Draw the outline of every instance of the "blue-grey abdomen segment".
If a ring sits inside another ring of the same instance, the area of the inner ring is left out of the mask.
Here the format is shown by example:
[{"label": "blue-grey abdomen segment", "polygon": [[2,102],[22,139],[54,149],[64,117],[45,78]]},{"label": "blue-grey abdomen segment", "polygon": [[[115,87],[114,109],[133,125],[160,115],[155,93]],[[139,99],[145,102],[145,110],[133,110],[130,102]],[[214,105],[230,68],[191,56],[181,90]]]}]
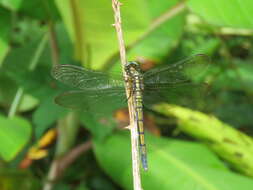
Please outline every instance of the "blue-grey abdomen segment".
[{"label": "blue-grey abdomen segment", "polygon": [[145,141],[144,132],[143,114],[142,91],[138,87],[140,86],[138,85],[136,85],[136,89],[134,99],[135,97],[135,106],[136,120],[138,128],[139,142],[139,149],[142,165],[143,169],[146,170],[148,169],[147,158],[147,154]]},{"label": "blue-grey abdomen segment", "polygon": [[142,166],[145,171],[149,170],[148,169],[147,157],[146,146],[144,143],[144,146],[140,145],[140,153]]}]

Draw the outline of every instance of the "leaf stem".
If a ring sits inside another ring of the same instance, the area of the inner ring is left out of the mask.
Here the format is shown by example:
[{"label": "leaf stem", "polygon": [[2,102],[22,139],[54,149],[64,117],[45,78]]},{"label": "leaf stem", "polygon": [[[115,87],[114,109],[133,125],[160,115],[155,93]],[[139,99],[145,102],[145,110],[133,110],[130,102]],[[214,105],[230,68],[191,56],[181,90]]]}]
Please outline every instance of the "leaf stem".
[{"label": "leaf stem", "polygon": [[84,45],[82,44],[85,44],[83,36],[82,25],[82,17],[80,13],[80,10],[78,5],[78,1],[76,0],[70,0],[69,2],[73,24],[73,27],[75,35],[74,34],[75,38],[75,58],[83,63],[84,63],[84,57],[83,53],[84,51]]},{"label": "leaf stem", "polygon": [[9,118],[13,117],[15,114],[17,110],[23,96],[24,89],[21,87],[19,87],[12,102],[8,115]]}]

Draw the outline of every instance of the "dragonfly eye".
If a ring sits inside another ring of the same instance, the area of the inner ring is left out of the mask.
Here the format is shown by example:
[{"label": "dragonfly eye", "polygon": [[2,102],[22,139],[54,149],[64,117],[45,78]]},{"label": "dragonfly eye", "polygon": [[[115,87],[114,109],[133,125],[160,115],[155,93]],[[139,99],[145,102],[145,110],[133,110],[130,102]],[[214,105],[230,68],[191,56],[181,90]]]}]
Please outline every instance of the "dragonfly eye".
[{"label": "dragonfly eye", "polygon": [[126,70],[127,74],[131,74],[130,75],[137,71],[139,73],[141,71],[140,66],[137,62],[131,61],[132,62],[128,62],[125,66],[125,72]]}]

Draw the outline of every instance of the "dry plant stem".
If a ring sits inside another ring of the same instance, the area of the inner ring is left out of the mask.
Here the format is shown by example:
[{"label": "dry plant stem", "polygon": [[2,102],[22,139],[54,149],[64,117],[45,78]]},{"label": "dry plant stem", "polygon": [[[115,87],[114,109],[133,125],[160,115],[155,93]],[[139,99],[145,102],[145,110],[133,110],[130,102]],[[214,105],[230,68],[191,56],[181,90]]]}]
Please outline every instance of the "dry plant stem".
[{"label": "dry plant stem", "polygon": [[48,174],[47,181],[44,186],[43,189],[44,190],[52,190],[54,186],[55,182],[63,173],[66,168],[76,160],[79,156],[85,152],[86,152],[91,149],[92,144],[90,140],[86,142],[80,145],[79,145],[71,150],[61,158],[56,159],[52,162],[49,173]]},{"label": "dry plant stem", "polygon": [[[140,171],[139,155],[138,146],[139,141],[138,136],[137,122],[136,121],[134,117],[134,108],[133,101],[134,103],[132,96],[128,99],[128,105],[130,120],[130,127],[131,136],[132,164],[133,180],[134,190],[142,190],[141,184]],[[125,78],[126,74],[124,70],[124,67],[127,62],[126,57],[126,51],[123,36],[121,25],[120,6],[120,2],[116,0],[112,0],[112,6],[114,11],[114,15],[115,23],[114,25],[117,33],[118,42],[119,42],[120,56],[122,67],[122,71]],[[126,90],[127,97],[129,97],[130,93],[129,89],[127,87]]]},{"label": "dry plant stem", "polygon": [[91,140],[88,140],[88,141],[75,147],[71,150],[63,157],[60,159],[60,163],[57,171],[58,175],[58,176],[62,174],[64,170],[76,160],[79,156],[85,152],[86,152],[91,149],[92,145],[92,144]]},{"label": "dry plant stem", "polygon": [[54,160],[51,165],[50,168],[50,170],[47,177],[47,180],[44,186],[43,185],[43,190],[52,190],[54,185],[54,180],[51,179],[55,179],[55,175],[57,172],[57,170],[59,162],[56,160]]},{"label": "dry plant stem", "polygon": [[55,65],[59,63],[59,50],[58,46],[57,39],[55,31],[54,24],[51,22],[48,23],[49,34],[49,38],[51,50],[51,54],[52,60],[53,65]]}]

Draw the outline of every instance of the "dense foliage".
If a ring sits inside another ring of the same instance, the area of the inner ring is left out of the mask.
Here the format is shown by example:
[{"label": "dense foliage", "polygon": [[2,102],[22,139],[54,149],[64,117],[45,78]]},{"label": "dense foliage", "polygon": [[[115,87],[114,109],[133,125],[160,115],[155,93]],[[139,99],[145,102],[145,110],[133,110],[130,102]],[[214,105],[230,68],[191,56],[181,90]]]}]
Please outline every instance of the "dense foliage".
[{"label": "dense foliage", "polygon": [[[104,72],[121,74],[118,45],[115,29],[112,25],[114,20],[110,1],[88,0],[84,1],[66,0],[38,0],[28,1],[22,0],[10,1],[0,0],[0,134],[0,190],[22,190],[45,189],[78,190],[93,189],[98,190],[132,189],[130,137],[128,131],[121,128],[128,125],[128,116],[126,110],[122,109],[115,112],[108,112],[101,116],[93,113],[100,108],[95,105],[93,111],[79,112],[60,107],[54,103],[54,97],[70,89],[58,82],[50,75],[52,67],[56,64],[73,64]],[[253,0],[236,1],[216,0],[189,0],[185,1],[173,0],[157,0],[141,1],[129,0],[123,2],[121,15],[124,35],[127,47],[127,56],[129,60],[139,61],[144,69],[172,63],[196,54],[207,54],[211,60],[206,71],[199,77],[191,79],[199,83],[208,83],[203,95],[185,88],[175,93],[177,98],[155,105],[145,113],[149,168],[148,172],[142,171],[143,185],[144,190],[153,189],[192,190],[198,189],[209,190],[246,190],[253,189],[253,141],[251,137],[253,130],[253,21]],[[112,106],[111,102],[104,101],[102,106],[106,108]],[[186,97],[184,104],[188,109],[179,103],[181,97]]]}]

